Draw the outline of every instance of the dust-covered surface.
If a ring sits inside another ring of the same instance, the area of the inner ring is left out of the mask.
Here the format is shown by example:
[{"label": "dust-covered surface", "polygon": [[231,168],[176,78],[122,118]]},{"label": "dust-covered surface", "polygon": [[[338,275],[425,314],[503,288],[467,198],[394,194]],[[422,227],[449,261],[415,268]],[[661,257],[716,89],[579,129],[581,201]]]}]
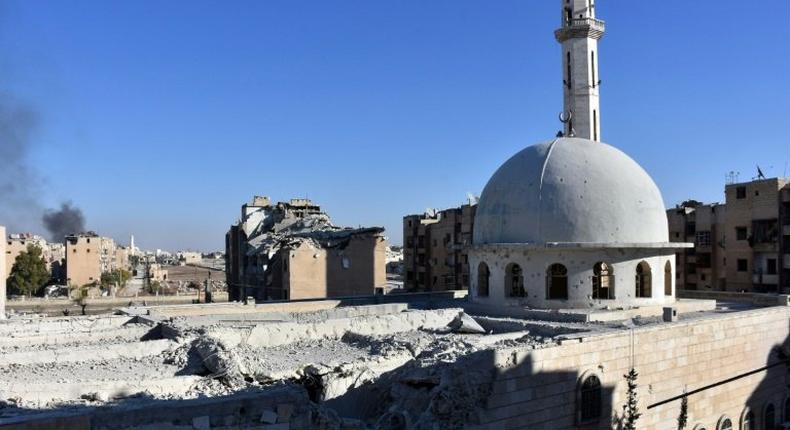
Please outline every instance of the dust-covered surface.
[{"label": "dust-covered surface", "polygon": [[[548,347],[556,344],[558,336],[582,331],[585,327],[563,327],[514,319],[469,316],[460,309],[404,311],[394,307],[366,308],[329,312],[319,311],[278,315],[253,321],[218,320],[183,317],[162,320],[144,319],[112,322],[76,317],[48,324],[48,319],[6,322],[2,332],[15,334],[0,339],[0,379],[0,421],[27,419],[62,411],[117,410],[154,407],[161,402],[194,399],[217,399],[217,406],[229,396],[262,395],[287,387],[310,400],[300,413],[287,418],[293,428],[398,428],[401,422],[412,428],[455,428],[461,422],[473,422],[475,411],[486,392],[492,353],[499,349]],[[489,366],[473,367],[475,361],[488,361]],[[237,420],[237,427],[246,428],[245,421]]]}]

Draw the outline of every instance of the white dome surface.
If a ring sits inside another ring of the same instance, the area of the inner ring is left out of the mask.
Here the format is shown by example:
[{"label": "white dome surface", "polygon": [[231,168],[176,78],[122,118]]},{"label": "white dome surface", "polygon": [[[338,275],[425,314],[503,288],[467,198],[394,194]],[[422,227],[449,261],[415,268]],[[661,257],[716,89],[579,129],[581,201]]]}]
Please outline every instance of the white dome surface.
[{"label": "white dome surface", "polygon": [[665,208],[660,191],[649,175],[632,159],[621,151],[607,144],[576,138],[558,138],[552,141],[528,147],[513,156],[496,171],[485,187],[478,204],[474,225],[474,244],[517,243],[543,244],[548,243],[606,243],[655,244],[668,242],[668,228]]}]

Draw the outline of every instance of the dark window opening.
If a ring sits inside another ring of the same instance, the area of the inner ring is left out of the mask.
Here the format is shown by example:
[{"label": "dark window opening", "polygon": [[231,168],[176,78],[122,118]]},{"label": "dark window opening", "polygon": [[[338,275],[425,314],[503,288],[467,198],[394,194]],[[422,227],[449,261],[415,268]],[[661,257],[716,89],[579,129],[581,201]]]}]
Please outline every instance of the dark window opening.
[{"label": "dark window opening", "polygon": [[615,279],[612,267],[603,262],[600,262],[595,264],[593,268],[592,289],[592,293],[593,299],[614,299],[614,293]]},{"label": "dark window opening", "polygon": [[599,379],[596,375],[591,375],[584,380],[581,387],[580,400],[580,419],[582,423],[585,423],[600,418],[602,414],[602,387]]},{"label": "dark window opening", "polygon": [[488,266],[483,262],[481,262],[478,267],[478,282],[477,295],[481,297],[487,297],[489,294],[489,286],[490,272]]},{"label": "dark window opening", "polygon": [[776,275],[777,273],[777,259],[767,259],[767,274],[770,275]]},{"label": "dark window opening", "polygon": [[555,263],[550,266],[547,271],[547,300],[553,300],[557,299],[562,300],[568,300],[568,287],[567,270],[565,266],[561,264]]},{"label": "dark window opening", "polygon": [[740,186],[736,188],[736,199],[745,199],[746,197],[746,187],[742,186]]},{"label": "dark window opening", "polygon": [[506,278],[505,286],[509,297],[525,297],[524,280],[522,270],[518,264],[510,263],[506,268]]},{"label": "dark window opening", "polygon": [[743,240],[747,240],[748,235],[746,227],[736,227],[736,240],[742,241]]},{"label": "dark window opening", "polygon": [[643,261],[638,264],[636,268],[636,274],[635,278],[636,284],[636,297],[644,298],[648,298],[652,297],[652,285],[651,270],[649,265]]},{"label": "dark window opening", "polygon": [[665,296],[672,296],[672,268],[671,264],[668,260],[665,265],[664,278],[664,292]]},{"label": "dark window opening", "polygon": [[738,259],[737,262],[737,271],[740,272],[747,272],[748,270],[748,261],[745,259]]}]

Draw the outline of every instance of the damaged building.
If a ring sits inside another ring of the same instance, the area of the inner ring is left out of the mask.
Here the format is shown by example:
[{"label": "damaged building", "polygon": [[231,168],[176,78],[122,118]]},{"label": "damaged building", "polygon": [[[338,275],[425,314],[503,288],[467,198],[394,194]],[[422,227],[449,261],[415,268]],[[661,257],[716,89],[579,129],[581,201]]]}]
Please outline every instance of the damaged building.
[{"label": "damaged building", "polygon": [[287,202],[274,203],[267,197],[255,196],[251,202],[242,205],[240,221],[232,226],[226,235],[226,271],[229,288],[229,300],[236,301],[252,297],[256,300],[287,300],[365,295],[374,294],[386,285],[386,254],[387,244],[382,227],[358,228],[344,228],[333,225],[328,215],[309,199],[292,199]]}]

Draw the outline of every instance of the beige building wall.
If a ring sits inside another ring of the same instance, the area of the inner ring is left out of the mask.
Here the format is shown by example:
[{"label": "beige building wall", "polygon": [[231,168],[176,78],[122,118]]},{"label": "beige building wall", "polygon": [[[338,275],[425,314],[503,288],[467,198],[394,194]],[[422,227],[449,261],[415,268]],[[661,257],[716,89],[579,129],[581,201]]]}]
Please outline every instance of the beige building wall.
[{"label": "beige building wall", "polygon": [[468,289],[470,284],[470,268],[468,262],[468,246],[471,245],[476,205],[467,204],[460,207],[443,210],[434,215],[408,215],[403,218],[404,258],[404,288],[413,291],[437,291],[459,289]]},{"label": "beige building wall", "polygon": [[[477,364],[489,362],[494,376],[491,393],[475,429],[611,429],[611,412],[620,414],[626,398],[626,384],[623,376],[632,366],[638,373],[639,411],[643,414],[636,426],[641,430],[664,430],[677,428],[681,395],[688,392],[688,429],[717,429],[717,423],[724,417],[731,419],[735,429],[741,428],[740,421],[747,409],[754,412],[756,420],[752,428],[765,429],[762,414],[768,404],[774,404],[777,424],[790,419],[783,412],[789,394],[790,373],[775,351],[776,346],[788,346],[790,307],[774,307],[644,327],[609,334],[571,335],[557,346],[533,350],[521,348],[497,351],[490,359],[479,357]],[[594,422],[578,427],[580,384],[589,375],[597,375],[603,386],[603,416]]]},{"label": "beige building wall", "polygon": [[96,236],[92,237],[86,236],[71,236],[66,238],[66,281],[69,286],[78,287],[100,281],[102,271],[101,238]]},{"label": "beige building wall", "polygon": [[282,284],[289,300],[297,299],[373,295],[378,287],[384,287],[386,283],[386,239],[377,235],[361,235],[352,237],[344,249],[324,249],[313,246],[308,243],[303,243],[296,247],[283,248],[280,252],[283,259],[281,264]]},{"label": "beige building wall", "polygon": [[[778,291],[783,260],[781,249],[784,218],[780,212],[783,205],[781,189],[788,184],[787,180],[772,178],[768,179],[727,185],[725,191],[727,203],[727,213],[726,227],[727,246],[726,253],[727,263],[726,276],[729,290],[742,290]],[[756,223],[766,223],[774,226],[767,229],[773,231],[773,238],[760,238],[755,229]],[[769,271],[769,266],[777,268]]]}]

